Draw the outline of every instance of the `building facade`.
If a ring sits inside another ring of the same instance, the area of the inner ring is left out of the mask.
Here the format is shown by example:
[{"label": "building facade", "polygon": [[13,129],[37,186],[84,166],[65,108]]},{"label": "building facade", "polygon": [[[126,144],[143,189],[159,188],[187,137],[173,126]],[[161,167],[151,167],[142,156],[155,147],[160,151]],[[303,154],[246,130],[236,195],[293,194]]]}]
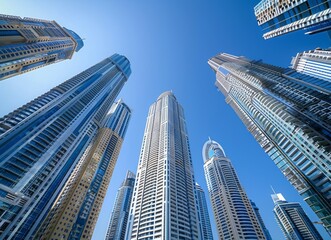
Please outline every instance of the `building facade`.
[{"label": "building facade", "polygon": [[306,30],[306,34],[313,34],[325,31],[331,31],[331,0],[307,0],[285,1],[261,0],[254,8],[255,15],[259,26],[263,29],[263,38],[268,39],[291,32],[302,29]]},{"label": "building facade", "polygon": [[117,193],[113,209],[111,215],[107,232],[105,240],[124,240],[125,236],[128,219],[131,202],[133,192],[134,188],[135,178],[135,174],[129,171],[128,171],[126,175],[125,179],[121,185]]},{"label": "building facade", "polygon": [[50,209],[74,168],[86,149],[90,145],[98,131],[115,99],[131,73],[129,61],[121,55],[115,54],[61,84],[44,94],[0,119],[0,207],[0,238],[7,239],[28,239],[33,236]]},{"label": "building facade", "polygon": [[213,211],[218,233],[218,239],[260,239],[266,239],[257,218],[246,194],[240,183],[234,168],[231,163],[230,159],[226,157],[223,149],[220,144],[210,139],[204,144],[202,152],[204,163],[204,170]]},{"label": "building facade", "polygon": [[131,115],[131,111],[123,101],[119,100],[112,106],[105,119],[105,122],[99,130],[95,138],[88,147],[79,161],[52,207],[37,233],[35,239],[78,239],[91,239],[102,205],[121,147],[128,125]]},{"label": "building facade", "polygon": [[198,183],[196,183],[196,189],[198,204],[198,208],[200,227],[201,239],[207,240],[211,240],[214,238],[213,237],[208,210],[206,199],[204,191]]},{"label": "building facade", "polygon": [[305,213],[303,209],[299,203],[290,203],[286,201],[282,194],[273,194],[272,196],[275,206],[273,210],[276,219],[287,240],[299,239],[310,240],[321,240],[323,239],[313,224]]},{"label": "building facade", "polygon": [[300,53],[299,53],[292,59],[291,66],[294,69],[298,72],[322,79],[326,81],[331,82],[331,48],[329,49],[319,49],[318,47],[318,49],[307,51]]},{"label": "building facade", "polygon": [[84,46],[82,39],[73,31],[60,26],[56,21],[52,21],[30,18],[23,18],[16,16],[4,15],[0,14],[0,80],[1,80],[39,68],[62,60],[71,59],[75,51],[79,51]]},{"label": "building facade", "polygon": [[272,240],[271,236],[268,230],[265,225],[261,215],[259,211],[259,209],[255,203],[251,199],[250,202],[251,204],[258,221],[266,238],[266,240]]},{"label": "building facade", "polygon": [[183,109],[171,92],[164,92],[150,108],[148,114],[136,176],[136,183],[133,195],[129,217],[128,228],[126,235],[126,239],[178,239],[189,240],[200,239],[199,226],[195,193],[195,183],[188,137]]},{"label": "building facade", "polygon": [[278,67],[240,57],[222,53],[210,59],[209,64],[216,73],[216,86],[224,94],[226,101],[234,110],[250,132],[276,165],[322,221],[329,231],[331,227],[331,162],[330,158],[331,150],[331,117],[330,113],[331,107],[330,95],[331,91],[331,82],[300,73],[292,69]]}]

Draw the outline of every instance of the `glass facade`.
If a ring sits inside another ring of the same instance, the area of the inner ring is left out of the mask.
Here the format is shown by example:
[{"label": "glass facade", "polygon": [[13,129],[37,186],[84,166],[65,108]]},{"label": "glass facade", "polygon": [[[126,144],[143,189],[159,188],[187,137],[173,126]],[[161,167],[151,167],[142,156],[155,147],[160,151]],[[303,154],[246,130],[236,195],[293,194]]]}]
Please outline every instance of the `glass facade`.
[{"label": "glass facade", "polygon": [[230,161],[226,156],[224,151],[219,143],[218,143],[210,139],[204,144],[202,152],[204,163],[204,170],[213,211],[218,233],[218,239],[257,239],[261,240],[266,238],[247,196],[243,188],[240,183],[236,173]]},{"label": "glass facade", "polygon": [[111,106],[130,74],[130,63],[125,57],[115,54],[59,85],[48,92],[1,118],[0,123],[0,212],[1,217],[0,226],[0,237],[6,239],[26,239],[33,236],[42,219],[48,214],[50,208],[66,182],[78,161],[93,140],[104,120]]},{"label": "glass facade", "polygon": [[183,109],[172,92],[164,92],[149,109],[136,176],[136,181],[130,211],[127,231],[125,239],[174,239],[191,240],[200,239],[195,183],[188,137]]},{"label": "glass facade", "polygon": [[124,180],[117,193],[113,209],[111,215],[107,232],[105,240],[124,240],[125,236],[129,213],[134,186],[135,180],[135,174],[129,171],[128,171]]},{"label": "glass facade", "polygon": [[261,0],[254,8],[255,15],[258,23],[262,28],[264,33],[263,37],[267,39],[305,28],[306,34],[315,34],[323,31],[327,31],[331,29],[331,0],[293,0],[285,1],[265,0]]},{"label": "glass facade", "polygon": [[33,70],[62,60],[71,59],[75,51],[79,51],[84,46],[82,39],[73,31],[62,27],[54,21],[28,18],[22,18],[15,16],[4,15],[0,14],[0,80],[4,79]]},{"label": "glass facade", "polygon": [[266,240],[272,240],[271,236],[268,230],[265,225],[261,215],[260,214],[259,209],[256,205],[251,199],[250,201],[252,206],[255,214],[263,231],[266,238]]},{"label": "glass facade", "polygon": [[276,219],[287,240],[299,239],[310,240],[321,240],[323,239],[320,235],[315,227],[303,210],[299,203],[290,203],[285,200],[281,194],[273,194],[272,197],[275,204],[273,211]]},{"label": "glass facade", "polygon": [[[322,221],[327,229],[331,230],[331,114],[331,102],[330,97],[331,89],[330,82],[304,74],[298,72],[292,69],[276,67],[257,61],[222,53],[209,60],[209,64],[216,73],[216,86],[224,95],[228,104],[232,107],[256,140],[271,158],[286,177]],[[222,69],[226,69],[228,73],[224,75]]]}]

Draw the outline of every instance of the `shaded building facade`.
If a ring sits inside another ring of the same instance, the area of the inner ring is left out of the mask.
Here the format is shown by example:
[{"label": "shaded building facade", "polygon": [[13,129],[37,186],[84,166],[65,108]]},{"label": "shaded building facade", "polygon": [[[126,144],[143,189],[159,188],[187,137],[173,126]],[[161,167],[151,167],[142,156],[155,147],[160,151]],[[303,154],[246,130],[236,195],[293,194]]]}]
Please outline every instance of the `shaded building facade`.
[{"label": "shaded building facade", "polygon": [[124,240],[127,226],[128,218],[130,207],[132,196],[134,188],[135,178],[135,174],[129,171],[128,171],[126,175],[125,179],[121,185],[117,193],[113,209],[111,215],[107,232],[105,240]]},{"label": "shaded building facade", "polygon": [[331,162],[330,158],[331,150],[331,102],[330,98],[331,88],[331,82],[300,73],[293,69],[278,67],[245,58],[222,53],[210,59],[208,63],[216,73],[216,86],[224,95],[227,103],[231,106],[253,136],[282,172],[287,179],[296,189],[321,220],[329,231],[331,227]]},{"label": "shaded building facade", "polygon": [[53,63],[72,58],[73,54],[78,51],[83,47],[83,40],[73,31],[60,26],[58,22],[31,18],[23,18],[16,16],[4,15],[0,14],[0,80],[1,80],[39,68]]},{"label": "shaded building facade", "polygon": [[266,238],[247,196],[239,181],[239,180],[229,158],[227,158],[223,149],[220,144],[210,139],[204,144],[202,152],[204,163],[204,170],[213,211],[218,233],[218,238],[221,239],[267,239]]},{"label": "shaded building facade", "polygon": [[321,240],[323,239],[313,224],[305,213],[303,209],[299,203],[295,203],[287,202],[280,192],[279,194],[273,194],[271,195],[275,205],[273,211],[276,219],[287,240],[299,239],[312,240]]},{"label": "shaded building facade", "polygon": [[48,213],[50,209],[82,155],[94,139],[108,112],[120,91],[131,73],[129,61],[121,55],[115,54],[52,89],[48,92],[10,113],[0,119],[0,157],[1,161],[0,168],[0,204],[1,208],[0,233],[1,238],[8,239],[28,239],[34,235],[41,222]]},{"label": "shaded building facade", "polygon": [[268,230],[265,225],[261,215],[259,211],[259,209],[255,203],[251,199],[250,202],[251,204],[255,214],[262,229],[262,231],[263,231],[266,238],[266,240],[272,240],[271,236]]}]

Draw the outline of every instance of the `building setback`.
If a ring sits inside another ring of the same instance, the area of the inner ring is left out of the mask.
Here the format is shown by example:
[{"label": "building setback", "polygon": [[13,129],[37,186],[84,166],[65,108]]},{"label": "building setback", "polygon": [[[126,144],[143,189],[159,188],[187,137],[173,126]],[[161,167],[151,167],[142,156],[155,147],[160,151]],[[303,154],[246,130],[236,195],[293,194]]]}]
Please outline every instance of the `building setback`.
[{"label": "building setback", "polygon": [[331,226],[331,162],[330,158],[331,152],[331,101],[330,97],[331,91],[331,82],[300,73],[293,69],[277,67],[257,61],[222,53],[210,59],[208,63],[216,73],[216,86],[224,94],[226,101],[235,111],[250,132],[273,161],[321,220],[330,232]]},{"label": "building setback", "polygon": [[73,31],[60,26],[58,22],[31,18],[23,18],[16,16],[4,15],[0,14],[0,80],[1,80],[39,68],[53,63],[68,59],[71,59],[75,51],[79,51],[84,46],[82,39]]},{"label": "building setback", "polygon": [[136,177],[136,183],[132,200],[126,237],[126,239],[177,239],[190,240],[199,239],[199,226],[195,192],[195,183],[188,137],[183,109],[172,92],[164,92],[150,108],[147,119],[138,166]]},{"label": "building setback", "polygon": [[205,195],[204,191],[198,183],[196,183],[196,190],[197,194],[199,219],[200,225],[201,239],[208,240],[213,240],[213,236],[211,227],[207,204]]},{"label": "building setback", "polygon": [[96,135],[116,97],[131,73],[129,61],[125,57],[115,54],[61,84],[44,94],[0,119],[0,182],[0,203],[1,209],[0,232],[0,238],[7,239],[28,239],[33,237],[41,222],[49,212],[50,209],[79,160]]},{"label": "building setback", "polygon": [[331,82],[331,48],[329,49],[318,49],[307,51],[302,52],[297,54],[295,58],[294,56],[291,63],[293,69],[294,69],[298,72],[322,79],[326,81]]},{"label": "building setback", "polygon": [[272,38],[278,36],[302,29],[306,30],[306,34],[313,34],[325,31],[331,31],[331,0],[297,0],[285,1],[261,0],[254,8],[255,15],[257,19],[258,25],[262,27],[264,33],[263,36],[266,39]]},{"label": "building setback", "polygon": [[258,220],[247,196],[243,188],[240,183],[234,168],[233,167],[229,158],[227,158],[220,144],[210,139],[204,144],[202,152],[204,163],[204,170],[213,211],[218,233],[218,239],[260,239],[266,239]]},{"label": "building setback", "polygon": [[42,224],[41,228],[37,231],[36,239],[54,239],[58,238],[63,239],[91,239],[102,205],[121,147],[124,137],[131,115],[131,111],[124,102],[120,100],[114,103],[105,119],[105,122],[99,130],[95,138],[86,150],[76,166]]},{"label": "building setback", "polygon": [[125,179],[121,185],[117,193],[113,209],[111,215],[107,232],[105,240],[124,240],[125,236],[128,219],[131,201],[132,196],[134,188],[135,178],[135,174],[129,171],[128,171],[126,175]]},{"label": "building setback", "polygon": [[272,198],[274,202],[275,206],[273,210],[277,221],[287,240],[299,239],[310,240],[321,240],[323,239],[320,235],[317,230],[304,211],[299,203],[290,203],[286,201],[282,194],[271,194]]}]

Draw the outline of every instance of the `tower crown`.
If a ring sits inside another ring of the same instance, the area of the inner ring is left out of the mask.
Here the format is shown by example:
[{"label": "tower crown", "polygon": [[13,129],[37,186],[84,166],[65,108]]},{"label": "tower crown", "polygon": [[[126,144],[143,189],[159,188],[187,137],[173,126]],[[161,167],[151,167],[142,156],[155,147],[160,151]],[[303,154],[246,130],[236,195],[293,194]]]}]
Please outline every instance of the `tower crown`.
[{"label": "tower crown", "polygon": [[225,153],[221,145],[215,141],[209,138],[208,142],[207,140],[203,147],[202,153],[204,161],[205,162],[212,158],[213,157],[226,157]]}]

